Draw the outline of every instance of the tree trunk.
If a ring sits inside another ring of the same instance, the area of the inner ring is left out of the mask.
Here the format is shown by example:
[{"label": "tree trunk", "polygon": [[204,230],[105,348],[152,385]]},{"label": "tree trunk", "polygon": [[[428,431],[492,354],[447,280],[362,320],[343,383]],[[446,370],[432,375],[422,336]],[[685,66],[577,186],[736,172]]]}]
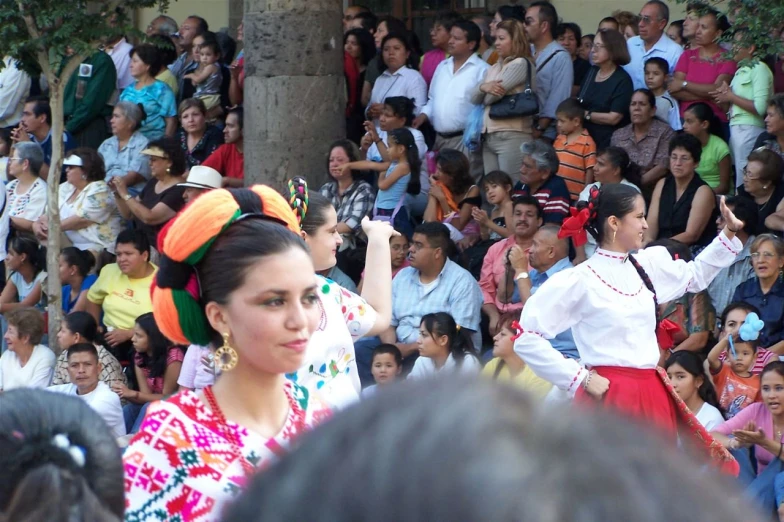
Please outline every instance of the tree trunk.
[{"label": "tree trunk", "polygon": [[52,158],[47,181],[48,191],[48,229],[47,252],[47,272],[48,324],[49,346],[57,354],[61,353],[57,342],[57,334],[63,316],[61,298],[62,288],[59,273],[59,255],[61,248],[61,232],[59,208],[59,187],[63,161],[63,136],[64,128],[63,105],[64,89],[65,83],[50,76],[48,79],[50,87],[50,105],[52,113]]},{"label": "tree trunk", "polygon": [[342,25],[342,2],[338,0],[246,0],[244,20],[245,42],[245,70],[244,97],[245,123],[244,128],[245,184],[264,183],[281,189],[287,179],[303,175],[316,189],[327,177],[325,156],[330,143],[345,136],[346,93],[343,66]]}]

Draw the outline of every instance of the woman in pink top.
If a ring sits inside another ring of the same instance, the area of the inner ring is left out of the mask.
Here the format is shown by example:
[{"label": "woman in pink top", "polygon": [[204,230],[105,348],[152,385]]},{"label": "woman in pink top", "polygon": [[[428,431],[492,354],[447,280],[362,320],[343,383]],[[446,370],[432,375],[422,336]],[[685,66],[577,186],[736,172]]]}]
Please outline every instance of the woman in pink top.
[{"label": "woman in pink top", "polygon": [[[765,367],[761,375],[761,391],[762,401],[750,405],[731,419],[718,426],[712,433],[714,438],[732,452],[741,466],[740,479],[748,484],[748,492],[766,514],[772,514],[778,508],[780,518],[784,511],[782,504],[784,500],[784,437],[784,362],[774,361]],[[747,449],[754,445],[757,467],[756,475],[753,470]]]},{"label": "woman in pink top", "polygon": [[674,77],[668,90],[680,103],[680,113],[682,117],[691,104],[701,101],[709,105],[713,110],[724,126],[725,142],[728,138],[728,126],[727,107],[721,107],[714,102],[710,93],[724,82],[730,83],[738,66],[734,61],[722,59],[723,51],[718,43],[720,36],[730,27],[727,18],[716,11],[710,10],[700,17],[695,40],[696,47],[684,51],[678,61],[674,71]]},{"label": "woman in pink top", "polygon": [[422,60],[420,71],[429,88],[433,76],[438,65],[444,60],[450,56],[447,53],[448,44],[450,37],[450,32],[453,24],[461,18],[459,14],[451,11],[439,14],[436,18],[430,31],[431,42],[433,46],[433,49],[425,53]]}]

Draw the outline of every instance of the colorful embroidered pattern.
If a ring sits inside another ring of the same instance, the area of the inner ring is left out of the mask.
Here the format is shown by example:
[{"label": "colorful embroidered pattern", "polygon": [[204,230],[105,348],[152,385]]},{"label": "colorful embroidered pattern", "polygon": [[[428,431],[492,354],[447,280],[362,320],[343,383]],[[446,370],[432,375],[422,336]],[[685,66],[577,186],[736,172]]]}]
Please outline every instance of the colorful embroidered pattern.
[{"label": "colorful embroidered pattern", "polygon": [[[218,420],[195,392],[187,391],[151,405],[139,432],[132,440],[124,455],[125,483],[126,521],[199,521],[218,520],[224,504],[241,492],[247,480],[236,454],[232,451],[230,442],[223,436],[223,430]],[[283,429],[274,437],[267,440],[239,425],[229,422],[228,429],[232,430],[244,456],[256,469],[263,469],[285,452],[292,441],[303,432],[329,417],[329,409],[300,386],[287,381],[285,387],[290,405],[290,412]]]}]

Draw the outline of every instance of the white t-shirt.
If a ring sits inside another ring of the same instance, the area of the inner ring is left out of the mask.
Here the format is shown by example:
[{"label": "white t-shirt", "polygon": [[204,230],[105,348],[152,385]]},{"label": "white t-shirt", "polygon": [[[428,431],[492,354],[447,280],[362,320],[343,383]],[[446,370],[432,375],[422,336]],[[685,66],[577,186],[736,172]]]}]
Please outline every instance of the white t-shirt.
[{"label": "white t-shirt", "polygon": [[479,360],[475,357],[468,355],[464,357],[462,364],[458,367],[456,362],[450,353],[445,363],[440,369],[436,369],[434,361],[430,358],[421,356],[417,359],[413,368],[407,378],[410,379],[425,379],[444,374],[473,375],[477,375],[482,371],[482,366]]},{"label": "white t-shirt", "polygon": [[121,437],[126,435],[126,431],[122,408],[119,396],[110,389],[103,381],[99,381],[96,389],[89,393],[84,395],[77,395],[77,385],[70,383],[48,387],[49,391],[60,393],[81,398],[104,419],[116,437]]},{"label": "white t-shirt", "polygon": [[11,389],[24,387],[45,388],[50,385],[54,371],[56,359],[54,352],[44,345],[38,345],[34,347],[30,358],[24,366],[22,366],[16,353],[10,349],[3,353],[0,359],[0,390],[7,391]]},{"label": "white t-shirt", "polygon": [[705,402],[698,412],[695,412],[695,415],[698,420],[708,432],[710,432],[725,421],[720,412],[717,408]]}]

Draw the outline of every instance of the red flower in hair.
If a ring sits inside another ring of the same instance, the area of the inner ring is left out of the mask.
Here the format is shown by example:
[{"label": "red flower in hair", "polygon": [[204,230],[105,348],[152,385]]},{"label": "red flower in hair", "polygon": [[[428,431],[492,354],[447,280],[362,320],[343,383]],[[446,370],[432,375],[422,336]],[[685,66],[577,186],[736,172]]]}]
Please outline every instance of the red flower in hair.
[{"label": "red flower in hair", "polygon": [[513,344],[524,332],[524,330],[521,326],[518,321],[514,321],[510,324],[511,329],[515,331],[515,335],[513,335],[511,339],[512,339]]},{"label": "red flower in hair", "polygon": [[575,207],[570,208],[570,212],[571,216],[565,220],[558,233],[560,239],[571,237],[576,247],[582,246],[587,243],[587,233],[585,229],[586,224],[591,220],[591,211],[590,207],[591,203],[589,203],[589,207],[584,208],[579,211]]}]

